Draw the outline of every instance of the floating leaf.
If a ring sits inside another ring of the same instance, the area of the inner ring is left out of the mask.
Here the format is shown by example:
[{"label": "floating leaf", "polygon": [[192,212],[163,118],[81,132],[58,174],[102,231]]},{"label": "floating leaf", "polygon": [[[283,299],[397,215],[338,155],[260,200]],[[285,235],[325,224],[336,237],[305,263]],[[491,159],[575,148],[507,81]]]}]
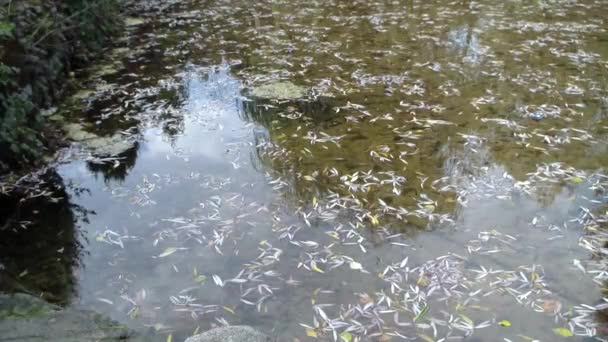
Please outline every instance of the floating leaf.
[{"label": "floating leaf", "polygon": [[571,182],[578,184],[579,183],[581,183],[585,180],[581,177],[578,176],[571,178]]},{"label": "floating leaf", "polygon": [[307,328],[306,331],[306,335],[309,337],[316,337],[314,338],[318,337],[316,330],[311,328]]},{"label": "floating leaf", "polygon": [[206,281],[207,277],[202,275],[200,275],[196,277],[195,280],[196,283],[204,283]]},{"label": "floating leaf", "polygon": [[345,342],[351,342],[353,337],[351,333],[349,332],[344,332],[340,334],[340,338]]},{"label": "floating leaf", "polygon": [[429,305],[426,305],[414,319],[414,322],[418,322],[419,320],[423,319],[426,314],[428,313],[429,309]]},{"label": "floating leaf", "polygon": [[572,337],[573,335],[573,334],[569,329],[560,327],[561,328],[554,328],[553,331],[555,334],[564,337]]},{"label": "floating leaf", "polygon": [[160,258],[168,256],[176,252],[177,250],[177,248],[173,247],[167,247],[158,257]]},{"label": "floating leaf", "polygon": [[236,315],[235,311],[231,308],[226,306],[223,306],[223,309],[228,312],[234,315]]},{"label": "floating leaf", "polygon": [[311,266],[311,268],[315,271],[319,273],[324,273],[324,271],[317,266],[315,265],[317,264],[312,263]]},{"label": "floating leaf", "polygon": [[467,323],[472,326],[474,326],[474,321],[472,319],[467,316],[463,314],[459,314],[460,317]]},{"label": "floating leaf", "polygon": [[554,313],[559,311],[561,307],[561,303],[557,300],[551,299],[547,299],[543,301],[542,306],[544,312],[547,313]]},{"label": "floating leaf", "polygon": [[132,311],[131,309],[130,316],[131,317],[129,318],[134,319],[139,315],[139,311],[140,311],[139,307],[135,307]]},{"label": "floating leaf", "polygon": [[350,268],[354,270],[360,270],[362,269],[362,265],[360,263],[353,261],[354,262],[350,262]]},{"label": "floating leaf", "polygon": [[509,327],[511,326],[511,322],[507,320],[503,320],[498,323],[498,324],[503,327]]},{"label": "floating leaf", "polygon": [[168,342],[172,342],[172,334],[169,334],[166,341]]},{"label": "floating leaf", "polygon": [[377,215],[372,215],[371,217],[370,215],[370,220],[373,226],[377,226],[379,223],[379,221]]},{"label": "floating leaf", "polygon": [[427,335],[423,334],[419,334],[417,335],[425,341],[428,342],[434,342],[434,339]]}]

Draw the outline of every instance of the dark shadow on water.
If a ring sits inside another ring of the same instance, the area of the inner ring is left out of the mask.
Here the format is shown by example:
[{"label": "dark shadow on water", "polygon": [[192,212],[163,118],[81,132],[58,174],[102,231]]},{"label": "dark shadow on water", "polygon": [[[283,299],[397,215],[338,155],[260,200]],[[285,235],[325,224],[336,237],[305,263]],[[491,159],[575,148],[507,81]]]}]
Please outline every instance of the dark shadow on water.
[{"label": "dark shadow on water", "polygon": [[[75,292],[77,279],[75,272],[79,263],[82,247],[77,225],[78,220],[87,221],[87,215],[92,213],[79,206],[72,204],[66,190],[66,186],[55,170],[50,169],[35,181],[24,185],[25,190],[15,191],[8,195],[0,195],[0,292],[26,292],[56,304],[65,305],[69,303]],[[81,193],[84,189],[74,189],[75,194]]]},{"label": "dark shadow on water", "polygon": [[134,147],[123,153],[118,156],[119,159],[117,163],[111,162],[105,162],[101,163],[93,162],[87,162],[87,169],[96,177],[101,176],[106,183],[113,181],[123,182],[128,175],[131,169],[135,166],[138,155],[139,145],[137,142]]},{"label": "dark shadow on water", "polygon": [[335,118],[335,104],[333,99],[328,97],[320,97],[314,100],[305,99],[299,100],[279,101],[275,101],[267,99],[254,98],[249,101],[243,101],[243,119],[253,121],[270,129],[273,121],[277,120],[282,123],[288,123],[299,117],[304,120],[311,120],[315,123],[320,124],[326,124]]}]

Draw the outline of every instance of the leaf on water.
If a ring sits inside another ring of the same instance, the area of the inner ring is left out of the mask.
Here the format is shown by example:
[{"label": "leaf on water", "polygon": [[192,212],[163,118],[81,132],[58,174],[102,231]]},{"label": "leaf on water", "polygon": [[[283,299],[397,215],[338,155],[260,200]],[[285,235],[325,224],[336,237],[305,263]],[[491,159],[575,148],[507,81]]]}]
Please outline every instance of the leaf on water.
[{"label": "leaf on water", "polygon": [[431,282],[431,280],[428,276],[424,275],[422,275],[418,278],[417,283],[417,285],[424,287],[428,286]]},{"label": "leaf on water", "polygon": [[228,312],[234,315],[236,315],[235,311],[231,308],[226,306],[223,306],[223,309]]},{"label": "leaf on water", "polygon": [[340,334],[340,338],[345,342],[351,342],[353,338],[352,334],[348,332],[344,332]]},{"label": "leaf on water", "polygon": [[130,317],[131,319],[135,319],[138,315],[140,310],[139,307],[135,307],[132,311],[131,309]]},{"label": "leaf on water", "polygon": [[311,268],[315,271],[319,273],[325,273],[324,271],[317,266],[315,265],[317,264],[311,264]]},{"label": "leaf on water", "polygon": [[577,176],[571,179],[571,183],[572,182],[576,184],[581,183],[585,180],[581,177]]},{"label": "leaf on water", "polygon": [[173,247],[167,247],[158,257],[160,258],[168,256],[176,252],[177,250],[177,248]]},{"label": "leaf on water", "polygon": [[370,216],[370,219],[373,226],[377,226],[379,223],[379,221],[377,215],[374,215]]},{"label": "leaf on water", "polygon": [[561,307],[561,303],[557,300],[551,299],[547,299],[543,301],[542,306],[544,312],[547,313],[554,313],[560,310]]},{"label": "leaf on water", "polygon": [[418,322],[419,320],[423,319],[426,314],[428,313],[429,309],[429,305],[427,304],[414,319],[414,322]]},{"label": "leaf on water", "polygon": [[353,261],[351,262],[350,263],[350,268],[354,270],[360,270],[362,269],[362,265],[360,263]]},{"label": "leaf on water", "polygon": [[198,335],[198,334],[200,330],[200,326],[197,325],[197,326],[192,335]]},{"label": "leaf on water", "polygon": [[172,334],[169,334],[166,341],[168,342],[172,342]]},{"label": "leaf on water", "polygon": [[503,320],[498,323],[498,324],[503,327],[509,327],[511,326],[511,322],[507,320]]},{"label": "leaf on water", "polygon": [[474,326],[474,323],[472,319],[467,316],[463,314],[459,314],[459,315],[463,320],[469,324],[469,325]]},{"label": "leaf on water", "polygon": [[316,329],[308,328],[306,330],[306,335],[309,337],[316,337],[314,338],[318,337],[317,332],[314,330]]},{"label": "leaf on water", "polygon": [[564,337],[572,337],[573,335],[573,334],[569,329],[560,327],[561,328],[554,328],[553,331],[555,334]]},{"label": "leaf on water", "polygon": [[434,342],[434,341],[430,336],[423,334],[419,334],[417,335],[425,341],[428,342]]},{"label": "leaf on water", "polygon": [[195,282],[201,284],[205,282],[207,278],[208,277],[201,275],[200,275],[195,278]]}]

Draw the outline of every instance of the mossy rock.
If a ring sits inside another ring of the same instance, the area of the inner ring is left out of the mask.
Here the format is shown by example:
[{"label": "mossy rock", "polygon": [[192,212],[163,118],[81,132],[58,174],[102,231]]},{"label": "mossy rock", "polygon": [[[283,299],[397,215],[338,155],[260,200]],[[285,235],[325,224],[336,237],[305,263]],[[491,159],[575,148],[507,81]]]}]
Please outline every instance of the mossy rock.
[{"label": "mossy rock", "polygon": [[134,341],[138,338],[135,333],[123,325],[119,324],[100,314],[92,311],[69,308],[63,309],[57,306],[47,303],[40,299],[26,294],[15,294],[13,295],[0,295],[0,334],[3,340],[27,342],[50,341],[70,342],[85,341]]},{"label": "mossy rock", "polygon": [[67,137],[72,140],[80,143],[94,155],[107,157],[108,156],[116,156],[122,154],[135,147],[135,143],[118,133],[111,136],[99,136],[93,133],[86,131],[83,125],[75,123],[71,123],[63,126],[65,132]]},{"label": "mossy rock", "polygon": [[251,88],[249,91],[249,95],[255,97],[264,99],[287,100],[295,100],[305,98],[308,94],[310,88],[299,86],[287,81],[279,81],[281,82],[270,83]]}]

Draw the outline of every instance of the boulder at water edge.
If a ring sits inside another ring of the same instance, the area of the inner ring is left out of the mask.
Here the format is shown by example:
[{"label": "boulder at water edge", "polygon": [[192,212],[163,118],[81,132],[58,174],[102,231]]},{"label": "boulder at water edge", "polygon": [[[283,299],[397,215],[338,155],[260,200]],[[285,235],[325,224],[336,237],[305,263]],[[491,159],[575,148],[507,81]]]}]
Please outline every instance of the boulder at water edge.
[{"label": "boulder at water edge", "polygon": [[248,326],[228,326],[210,330],[202,334],[189,337],[185,342],[267,342],[271,341],[270,337]]}]

